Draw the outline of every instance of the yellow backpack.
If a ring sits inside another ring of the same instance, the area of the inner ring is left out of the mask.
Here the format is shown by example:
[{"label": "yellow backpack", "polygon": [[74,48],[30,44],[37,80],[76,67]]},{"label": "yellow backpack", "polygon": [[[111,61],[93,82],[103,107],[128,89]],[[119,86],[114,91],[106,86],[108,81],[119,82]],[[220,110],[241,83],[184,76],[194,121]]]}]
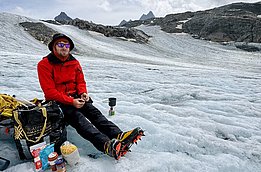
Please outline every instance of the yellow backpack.
[{"label": "yellow backpack", "polygon": [[0,120],[2,116],[3,117],[11,118],[13,115],[13,110],[14,110],[19,106],[22,104],[22,103],[17,100],[13,97],[9,95],[4,94],[0,94]]}]

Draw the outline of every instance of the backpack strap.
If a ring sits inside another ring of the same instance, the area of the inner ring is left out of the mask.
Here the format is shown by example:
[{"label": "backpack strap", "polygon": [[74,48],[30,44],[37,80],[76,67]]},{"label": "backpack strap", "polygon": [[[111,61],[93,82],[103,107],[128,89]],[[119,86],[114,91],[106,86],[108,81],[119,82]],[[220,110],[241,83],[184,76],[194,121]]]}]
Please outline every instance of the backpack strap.
[{"label": "backpack strap", "polygon": [[18,141],[20,142],[23,153],[25,155],[26,159],[28,159],[32,158],[32,156],[28,148],[28,146],[26,140],[27,139],[22,139]]}]

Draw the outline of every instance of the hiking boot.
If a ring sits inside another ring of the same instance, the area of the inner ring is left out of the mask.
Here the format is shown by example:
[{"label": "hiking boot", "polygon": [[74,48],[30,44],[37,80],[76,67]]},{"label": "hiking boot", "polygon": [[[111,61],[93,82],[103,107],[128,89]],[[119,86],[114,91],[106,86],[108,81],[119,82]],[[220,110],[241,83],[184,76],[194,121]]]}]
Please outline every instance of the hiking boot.
[{"label": "hiking boot", "polygon": [[104,153],[110,156],[115,158],[117,160],[121,157],[120,150],[121,146],[121,142],[120,141],[116,139],[112,139],[112,140],[107,141],[104,146]]},{"label": "hiking boot", "polygon": [[138,127],[134,129],[126,132],[124,132],[118,135],[117,139],[121,142],[121,147],[120,152],[121,156],[123,156],[128,152],[130,151],[130,148],[134,143],[137,144],[137,141],[142,139],[141,138],[141,137],[146,135],[144,135],[144,131],[139,127]]}]

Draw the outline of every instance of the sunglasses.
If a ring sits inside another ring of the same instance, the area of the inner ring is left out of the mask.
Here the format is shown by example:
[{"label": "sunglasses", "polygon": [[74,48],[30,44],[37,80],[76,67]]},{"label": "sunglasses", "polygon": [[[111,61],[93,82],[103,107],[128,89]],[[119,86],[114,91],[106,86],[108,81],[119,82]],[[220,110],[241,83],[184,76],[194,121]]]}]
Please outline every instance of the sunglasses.
[{"label": "sunglasses", "polygon": [[55,44],[60,48],[63,48],[65,45],[66,48],[70,48],[70,44],[68,43],[59,43]]}]

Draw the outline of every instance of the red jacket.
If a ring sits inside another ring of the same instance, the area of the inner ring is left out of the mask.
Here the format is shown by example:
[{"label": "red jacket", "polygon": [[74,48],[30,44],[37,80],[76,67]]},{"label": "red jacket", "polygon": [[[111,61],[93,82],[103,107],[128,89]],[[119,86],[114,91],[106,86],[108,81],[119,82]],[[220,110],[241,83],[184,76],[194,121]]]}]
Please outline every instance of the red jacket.
[{"label": "red jacket", "polygon": [[38,64],[37,68],[39,81],[42,89],[45,95],[45,100],[54,100],[61,103],[66,104],[73,104],[73,97],[71,96],[80,95],[83,93],[87,93],[86,83],[84,79],[84,75],[80,63],[72,55],[64,62],[60,61],[56,56],[51,53],[46,57],[43,58]]}]

